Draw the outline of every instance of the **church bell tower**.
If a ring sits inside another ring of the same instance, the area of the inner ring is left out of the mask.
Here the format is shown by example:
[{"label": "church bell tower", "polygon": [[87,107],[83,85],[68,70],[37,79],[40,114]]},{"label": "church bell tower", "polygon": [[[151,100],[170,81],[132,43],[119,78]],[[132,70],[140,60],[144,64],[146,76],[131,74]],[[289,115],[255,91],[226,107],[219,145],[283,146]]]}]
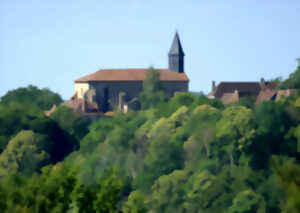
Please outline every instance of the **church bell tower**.
[{"label": "church bell tower", "polygon": [[169,65],[168,64],[169,69],[173,72],[182,73],[184,72],[184,54],[181,43],[179,37],[178,32],[176,32],[173,42],[168,55]]}]

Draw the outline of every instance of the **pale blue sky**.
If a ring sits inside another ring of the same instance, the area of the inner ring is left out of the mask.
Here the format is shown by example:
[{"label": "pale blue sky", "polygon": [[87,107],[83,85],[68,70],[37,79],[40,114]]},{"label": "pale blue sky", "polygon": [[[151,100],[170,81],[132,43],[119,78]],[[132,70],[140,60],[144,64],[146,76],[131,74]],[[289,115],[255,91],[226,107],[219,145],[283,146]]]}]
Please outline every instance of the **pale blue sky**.
[{"label": "pale blue sky", "polygon": [[96,71],[100,68],[146,68],[152,65],[157,68],[167,68],[167,55],[176,29],[178,30],[185,53],[185,70],[190,79],[190,90],[208,92],[211,87],[211,81],[255,81],[261,78],[270,79],[280,76],[287,77],[297,66],[296,58],[300,57],[300,0],[164,0],[28,0],[0,0],[0,96],[4,95],[8,90],[26,86],[30,84],[48,88],[61,94],[65,100],[73,94],[74,87],[73,80]]}]

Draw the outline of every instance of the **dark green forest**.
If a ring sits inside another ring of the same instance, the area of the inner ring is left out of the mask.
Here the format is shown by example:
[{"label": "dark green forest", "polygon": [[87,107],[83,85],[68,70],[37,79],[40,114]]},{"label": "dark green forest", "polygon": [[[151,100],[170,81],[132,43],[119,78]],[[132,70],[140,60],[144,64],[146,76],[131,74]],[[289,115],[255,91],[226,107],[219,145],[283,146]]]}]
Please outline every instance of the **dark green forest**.
[{"label": "dark green forest", "polygon": [[[158,76],[150,72],[144,83],[144,91],[141,95],[142,110],[126,113],[116,112],[112,118],[105,117],[92,121],[83,118],[64,105],[59,106],[48,118],[43,111],[64,102],[59,95],[49,90],[31,86],[10,91],[0,98],[0,213],[108,213],[118,212],[131,213],[160,212],[175,213],[300,213],[300,93],[289,97],[283,97],[278,101],[263,102],[255,106],[252,100],[243,99],[237,103],[224,106],[220,101],[207,98],[204,94],[180,93],[170,99],[162,93],[163,87],[158,80]],[[300,60],[299,65],[289,77],[280,83],[280,88],[289,88],[300,89]]]}]

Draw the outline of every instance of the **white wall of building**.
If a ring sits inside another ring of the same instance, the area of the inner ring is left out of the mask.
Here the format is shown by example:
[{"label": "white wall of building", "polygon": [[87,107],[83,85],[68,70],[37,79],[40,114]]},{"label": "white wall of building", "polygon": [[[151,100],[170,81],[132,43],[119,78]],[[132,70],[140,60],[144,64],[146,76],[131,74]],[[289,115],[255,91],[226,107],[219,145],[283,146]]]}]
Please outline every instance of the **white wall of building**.
[{"label": "white wall of building", "polygon": [[84,93],[90,88],[89,83],[75,83],[75,92],[77,92],[77,97],[79,98],[83,98]]}]

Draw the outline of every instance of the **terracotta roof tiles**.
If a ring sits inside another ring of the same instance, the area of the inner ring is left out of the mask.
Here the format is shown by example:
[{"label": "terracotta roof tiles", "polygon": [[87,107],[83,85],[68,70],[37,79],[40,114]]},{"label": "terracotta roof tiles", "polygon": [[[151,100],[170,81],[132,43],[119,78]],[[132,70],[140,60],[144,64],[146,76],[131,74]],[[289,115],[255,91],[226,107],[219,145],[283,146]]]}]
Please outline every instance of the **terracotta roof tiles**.
[{"label": "terracotta roof tiles", "polygon": [[[76,83],[82,82],[99,81],[143,81],[146,77],[146,71],[149,69],[100,69],[99,71],[75,80]],[[160,73],[160,80],[163,81],[190,81],[185,73],[179,73],[173,72],[168,69],[156,69],[154,70]]]},{"label": "terracotta roof tiles", "polygon": [[216,98],[220,98],[222,97],[224,93],[234,93],[235,89],[236,90],[238,91],[240,96],[245,96],[243,95],[252,96],[257,96],[260,90],[261,90],[259,82],[220,82],[216,89],[215,93],[214,91],[214,95]]},{"label": "terracotta roof tiles", "polygon": [[264,101],[269,101],[273,99],[276,95],[276,90],[270,89],[264,89],[266,90],[261,90],[257,98],[255,103],[258,104],[262,103]]},{"label": "terracotta roof tiles", "polygon": [[221,100],[223,104],[227,104],[231,103],[236,102],[239,100],[239,96],[238,91],[233,92],[235,93],[224,93],[220,100]]}]

